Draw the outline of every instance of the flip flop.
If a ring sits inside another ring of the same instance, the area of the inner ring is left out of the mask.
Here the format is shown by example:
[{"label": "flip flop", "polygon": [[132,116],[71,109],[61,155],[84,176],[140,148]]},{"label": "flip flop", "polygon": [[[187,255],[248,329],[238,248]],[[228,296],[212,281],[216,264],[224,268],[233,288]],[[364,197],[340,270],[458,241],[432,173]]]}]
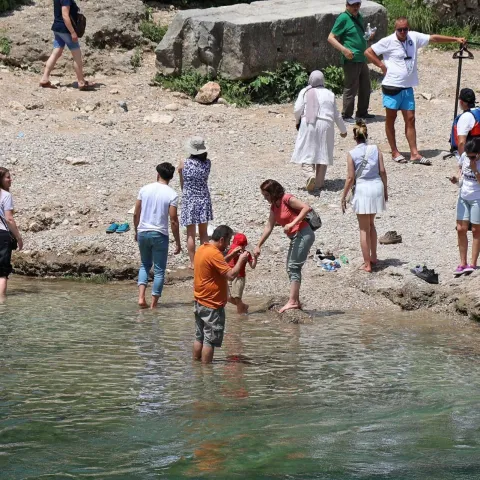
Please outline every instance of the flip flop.
[{"label": "flip flop", "polygon": [[54,85],[49,81],[44,83],[40,82],[39,85],[42,89],[43,88],[57,89],[57,86]]},{"label": "flip flop", "polygon": [[392,160],[397,163],[403,164],[408,163],[408,162],[404,156],[400,154],[400,155],[397,156],[393,158],[392,156]]},{"label": "flip flop", "polygon": [[126,222],[124,223],[123,223],[117,228],[116,233],[124,233],[130,230],[129,224]]},{"label": "flip flop", "polygon": [[110,227],[107,227],[106,232],[108,234],[113,233],[117,231],[120,225],[116,222],[113,222],[113,223],[108,226]]},{"label": "flip flop", "polygon": [[432,164],[432,162],[424,157],[423,156],[419,159],[409,161],[411,162],[409,163],[415,164],[429,166],[433,165]]},{"label": "flip flop", "polygon": [[85,84],[81,86],[79,85],[78,89],[81,91],[91,91],[95,90],[96,85],[95,83],[91,83],[87,81],[85,81]]}]

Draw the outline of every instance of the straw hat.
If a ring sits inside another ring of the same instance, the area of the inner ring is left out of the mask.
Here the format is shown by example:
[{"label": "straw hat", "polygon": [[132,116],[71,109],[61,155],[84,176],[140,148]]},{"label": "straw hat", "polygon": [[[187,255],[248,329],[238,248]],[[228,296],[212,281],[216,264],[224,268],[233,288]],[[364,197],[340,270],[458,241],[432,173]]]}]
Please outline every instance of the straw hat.
[{"label": "straw hat", "polygon": [[185,145],[186,152],[191,155],[200,155],[207,152],[207,150],[204,138],[200,136],[195,136],[188,139]]}]

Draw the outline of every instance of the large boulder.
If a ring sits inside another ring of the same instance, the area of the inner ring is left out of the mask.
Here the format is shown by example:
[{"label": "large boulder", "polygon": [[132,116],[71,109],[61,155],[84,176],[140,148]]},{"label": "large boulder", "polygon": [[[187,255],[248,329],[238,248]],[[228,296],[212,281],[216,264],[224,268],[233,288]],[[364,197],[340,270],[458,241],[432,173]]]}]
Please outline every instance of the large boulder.
[{"label": "large boulder", "polygon": [[[285,61],[298,61],[311,70],[340,63],[340,54],[328,44],[327,37],[338,15],[345,10],[345,0],[269,0],[248,4],[242,4],[226,7],[188,10],[178,13],[165,36],[156,49],[157,67],[160,72],[167,75],[179,75],[184,71],[194,69],[205,75],[215,76],[219,74],[228,79],[251,79],[265,71],[274,69]],[[363,1],[362,12],[366,22],[378,28],[377,38],[385,37],[387,30],[387,14],[385,8],[371,1]]]}]

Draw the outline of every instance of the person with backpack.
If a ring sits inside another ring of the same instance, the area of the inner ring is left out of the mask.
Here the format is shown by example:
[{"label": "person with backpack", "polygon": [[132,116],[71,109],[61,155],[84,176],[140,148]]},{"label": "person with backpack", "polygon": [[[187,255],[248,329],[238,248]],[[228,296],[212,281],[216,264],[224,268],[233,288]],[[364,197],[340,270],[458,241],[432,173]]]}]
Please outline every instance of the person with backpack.
[{"label": "person with backpack", "polygon": [[76,22],[79,20],[80,10],[74,0],[53,0],[54,10],[54,21],[51,28],[54,36],[53,47],[53,51],[46,63],[43,75],[39,87],[55,89],[58,88],[50,82],[50,75],[62,55],[66,45],[71,52],[73,59],[73,64],[78,83],[78,89],[83,91],[94,90],[97,85],[84,79],[83,60],[79,42],[79,35],[76,30]]},{"label": "person with backpack", "polygon": [[459,98],[459,106],[463,112],[454,119],[450,140],[452,152],[458,152],[458,157],[459,159],[464,152],[466,142],[471,138],[480,137],[480,108],[476,107],[476,97],[474,91],[469,88],[463,88],[460,93]]}]

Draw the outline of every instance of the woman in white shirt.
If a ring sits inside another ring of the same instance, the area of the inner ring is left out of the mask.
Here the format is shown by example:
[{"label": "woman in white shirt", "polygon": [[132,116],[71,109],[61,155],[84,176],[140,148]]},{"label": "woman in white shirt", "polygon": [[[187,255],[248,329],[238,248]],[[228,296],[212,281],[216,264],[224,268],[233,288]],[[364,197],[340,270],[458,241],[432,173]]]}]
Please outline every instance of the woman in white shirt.
[{"label": "woman in white shirt", "polygon": [[355,190],[351,204],[357,216],[360,230],[360,240],[364,264],[361,268],[370,273],[373,265],[377,263],[377,234],[375,226],[375,215],[386,210],[386,201],[388,200],[387,177],[382,154],[376,145],[367,145],[368,135],[367,126],[360,120],[354,129],[354,135],[357,145],[347,156],[347,177],[341,201],[342,210],[345,214],[347,194],[355,184]]},{"label": "woman in white shirt", "polygon": [[11,256],[13,247],[11,237],[11,233],[18,242],[18,248],[20,251],[23,247],[23,241],[13,216],[13,202],[12,197],[9,191],[12,181],[10,172],[6,168],[0,167],[0,301],[3,301],[6,295],[8,277],[12,271],[11,260]]},{"label": "woman in white shirt", "polygon": [[308,192],[312,192],[315,188],[320,189],[324,187],[325,176],[328,165],[333,165],[334,136],[334,123],[338,127],[343,138],[347,136],[347,130],[344,122],[336,106],[334,93],[324,87],[324,77],[321,71],[315,71],[310,74],[308,87],[302,89],[295,104],[294,111],[297,126],[299,130],[291,162],[301,164],[304,172],[308,178],[306,186]]},{"label": "woman in white shirt", "polygon": [[[450,177],[451,183],[458,183],[461,178],[461,186],[457,204],[457,232],[460,257],[460,264],[454,272],[454,275],[461,275],[465,273],[470,273],[478,268],[477,265],[480,249],[480,137],[470,139],[465,145],[465,150],[459,161],[459,170],[457,174]],[[472,232],[473,238],[471,264],[467,264],[468,244],[468,239],[467,234],[470,222],[472,225]]]}]

